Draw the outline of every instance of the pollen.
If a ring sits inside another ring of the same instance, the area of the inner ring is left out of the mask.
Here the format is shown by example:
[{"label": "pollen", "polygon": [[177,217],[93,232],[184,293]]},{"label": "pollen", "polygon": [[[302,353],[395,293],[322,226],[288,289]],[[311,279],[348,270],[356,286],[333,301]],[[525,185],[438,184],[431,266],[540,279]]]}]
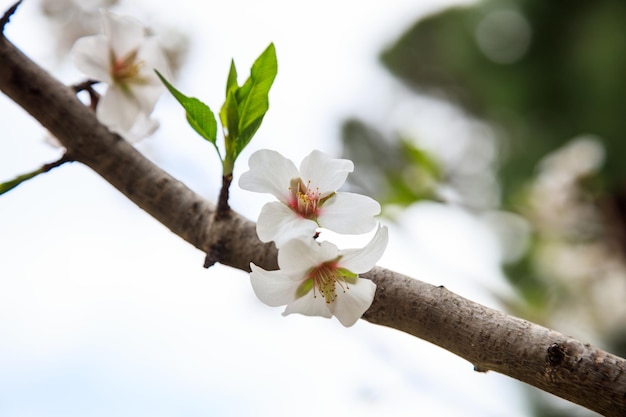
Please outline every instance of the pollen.
[{"label": "pollen", "polygon": [[289,189],[291,198],[289,204],[292,210],[302,217],[307,219],[316,220],[318,216],[319,212],[321,192],[320,192],[319,187],[312,188],[310,180],[305,184],[300,178],[296,178],[291,180]]},{"label": "pollen", "polygon": [[338,286],[344,293],[350,288],[345,280],[343,275],[339,269],[336,261],[329,261],[321,264],[315,268],[308,274],[307,278],[313,282],[314,296],[317,296],[317,291],[324,298],[327,304],[329,304],[335,301],[337,297],[337,292]]}]

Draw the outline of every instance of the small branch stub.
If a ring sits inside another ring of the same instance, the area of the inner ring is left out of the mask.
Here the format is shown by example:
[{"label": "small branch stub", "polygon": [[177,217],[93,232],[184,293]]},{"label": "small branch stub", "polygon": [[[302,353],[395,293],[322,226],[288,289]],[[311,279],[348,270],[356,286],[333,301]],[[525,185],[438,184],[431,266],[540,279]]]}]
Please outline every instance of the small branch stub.
[{"label": "small branch stub", "polygon": [[211,246],[207,252],[204,263],[203,267],[207,269],[211,267],[216,263],[219,262],[222,257],[225,250],[225,246],[221,240],[216,243],[211,245]]},{"label": "small branch stub", "polygon": [[95,112],[100,99],[100,94],[92,86],[100,82],[90,79],[74,85],[72,85],[72,88],[77,95],[80,91],[85,91],[89,94],[90,102],[89,108]]}]

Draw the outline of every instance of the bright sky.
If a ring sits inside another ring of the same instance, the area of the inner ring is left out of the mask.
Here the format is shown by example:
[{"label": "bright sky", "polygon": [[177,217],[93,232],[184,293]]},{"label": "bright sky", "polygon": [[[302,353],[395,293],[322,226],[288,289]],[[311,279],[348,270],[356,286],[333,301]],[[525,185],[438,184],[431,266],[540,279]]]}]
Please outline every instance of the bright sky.
[{"label": "bright sky", "polygon": [[[524,416],[521,385],[497,374],[474,373],[470,364],[445,351],[401,332],[361,322],[346,330],[335,320],[280,315],[281,309],[267,307],[256,300],[245,273],[218,266],[208,271],[202,268],[203,254],[169,232],[87,168],[74,163],[22,185],[0,199],[0,416],[204,416],[208,415],[303,416],[331,415],[388,416]],[[453,1],[320,1],[309,4],[279,0],[269,1],[175,2],[143,0],[118,10],[187,32],[192,41],[189,59],[176,84],[185,93],[199,97],[215,108],[221,105],[230,58],[234,58],[242,78],[257,55],[272,41],[276,45],[280,72],[270,96],[271,109],[261,130],[239,162],[236,174],[245,171],[247,155],[262,147],[276,149],[297,162],[314,148],[339,155],[339,124],[343,118],[356,115],[383,123],[388,106],[401,88],[377,65],[377,53],[419,17]],[[443,285],[464,296],[496,307],[488,289],[505,290],[498,268],[498,245],[480,221],[459,209],[425,204],[408,209],[391,229],[391,243],[380,264],[434,284]],[[181,111],[170,97],[162,97],[155,114],[163,124],[157,135],[138,146],[150,159],[209,199],[217,195],[219,172],[213,150],[187,127]],[[59,152],[43,143],[44,130],[2,94],[0,98],[0,182],[55,159]],[[38,62],[69,83],[81,80],[77,71],[55,62],[37,16],[35,0],[26,0],[11,23],[9,36]],[[253,219],[266,199],[234,188],[231,206]],[[0,0],[2,11],[13,2]]]}]

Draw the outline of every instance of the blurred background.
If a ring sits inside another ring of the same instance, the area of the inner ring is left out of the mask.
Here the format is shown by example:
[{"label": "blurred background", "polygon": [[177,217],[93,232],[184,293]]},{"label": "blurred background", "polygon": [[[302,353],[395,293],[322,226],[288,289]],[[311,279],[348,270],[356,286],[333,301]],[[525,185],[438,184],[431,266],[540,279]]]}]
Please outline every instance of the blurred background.
[{"label": "blurred background", "polygon": [[[482,303],[544,325],[625,357],[626,353],[626,165],[620,160],[626,152],[622,114],[626,108],[626,3],[620,0],[543,2],[539,0],[455,1],[320,1],[311,6],[282,1],[177,2],[108,0],[26,0],[6,29],[7,36],[28,55],[66,84],[82,81],[67,54],[76,37],[99,32],[98,7],[137,17],[159,36],[169,54],[178,89],[203,100],[215,110],[221,106],[230,59],[235,59],[241,78],[270,41],[277,47],[279,70],[264,123],[236,167],[235,176],[246,170],[247,156],[259,148],[275,149],[297,162],[314,148],[356,162],[347,188],[375,197],[384,206],[381,220],[391,228],[391,243],[380,264]],[[346,330],[335,320],[288,316],[261,304],[253,295],[246,274],[219,266],[203,270],[203,255],[152,219],[88,169],[74,162],[32,180],[0,197],[0,416],[74,416],[317,415],[328,412],[367,416],[591,416],[595,414],[500,375],[474,373],[470,364],[435,346],[401,333],[364,322]],[[155,135],[135,145],[149,158],[203,196],[216,200],[221,169],[210,145],[194,135],[172,97],[162,97],[154,113],[162,125]],[[45,142],[46,132],[13,102],[0,96],[0,182],[57,159],[63,152]],[[268,199],[233,187],[231,206],[253,220]],[[0,0],[3,11],[13,2]]]}]

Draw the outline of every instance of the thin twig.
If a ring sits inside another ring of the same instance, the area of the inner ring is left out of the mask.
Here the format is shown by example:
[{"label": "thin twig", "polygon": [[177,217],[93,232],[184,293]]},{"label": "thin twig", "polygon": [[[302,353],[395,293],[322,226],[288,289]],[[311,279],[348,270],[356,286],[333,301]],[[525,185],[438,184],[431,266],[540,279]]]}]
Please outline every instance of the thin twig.
[{"label": "thin twig", "polygon": [[11,17],[16,11],[19,6],[22,2],[22,0],[20,0],[16,3],[6,11],[0,20],[0,33],[4,34],[4,29],[5,27],[8,23]]},{"label": "thin twig", "polygon": [[73,85],[71,87],[77,95],[80,91],[86,91],[89,95],[90,99],[90,103],[89,108],[95,111],[99,102],[100,95],[94,88],[93,90],[93,85],[98,84],[100,81],[90,79]]},{"label": "thin twig", "polygon": [[[229,198],[229,189],[233,179],[232,172],[230,174],[222,176],[222,186],[220,192],[216,209],[213,216],[213,226],[218,228],[221,221],[223,223],[231,219],[232,212],[228,202]],[[215,263],[220,262],[223,258],[226,247],[220,238],[216,241],[211,243],[205,257],[204,268],[211,268]]]},{"label": "thin twig", "polygon": [[99,81],[91,79],[89,79],[82,82],[74,84],[71,87],[75,92],[76,93],[87,90],[87,91],[92,90],[92,86],[98,83],[99,83]]},{"label": "thin twig", "polygon": [[228,202],[229,198],[229,189],[233,179],[232,173],[222,176],[222,185],[219,196],[218,201],[216,214],[214,219],[219,220],[225,218],[229,215],[230,211],[230,207]]},{"label": "thin twig", "polygon": [[15,188],[21,184],[41,174],[46,173],[68,162],[72,162],[75,160],[66,153],[58,160],[44,165],[38,169],[25,174],[20,175],[9,181],[0,184],[0,195],[5,193]]},{"label": "thin twig", "polygon": [[64,153],[62,157],[56,161],[43,165],[41,169],[41,173],[46,173],[66,163],[75,161],[73,157],[68,153]]}]

